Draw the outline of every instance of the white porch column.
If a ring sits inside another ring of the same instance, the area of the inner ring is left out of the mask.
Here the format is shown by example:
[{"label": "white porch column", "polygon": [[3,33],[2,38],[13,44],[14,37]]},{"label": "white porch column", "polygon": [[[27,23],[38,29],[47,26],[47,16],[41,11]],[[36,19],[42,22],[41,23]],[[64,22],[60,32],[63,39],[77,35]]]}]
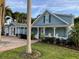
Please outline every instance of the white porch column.
[{"label": "white porch column", "polygon": [[39,40],[39,26],[37,29],[37,34]]},{"label": "white porch column", "polygon": [[24,26],[24,35],[26,34],[25,31],[26,32],[25,28],[26,29]]},{"label": "white porch column", "polygon": [[25,26],[23,29],[23,33],[25,36]]},{"label": "white porch column", "polygon": [[2,19],[2,6],[1,5],[3,1],[1,0],[0,1],[0,39],[1,41],[1,37],[2,25],[1,23]]},{"label": "white porch column", "polygon": [[45,36],[45,26],[43,29],[43,33]]},{"label": "white porch column", "polygon": [[54,27],[54,37],[56,37],[56,27]]},{"label": "white porch column", "polygon": [[66,29],[66,34],[68,39],[69,32],[68,34],[69,31],[69,28],[67,26]]},{"label": "white porch column", "polygon": [[19,33],[20,35],[19,31],[20,33],[19,29],[20,31],[19,27],[17,27],[18,33],[17,32],[19,38]]}]

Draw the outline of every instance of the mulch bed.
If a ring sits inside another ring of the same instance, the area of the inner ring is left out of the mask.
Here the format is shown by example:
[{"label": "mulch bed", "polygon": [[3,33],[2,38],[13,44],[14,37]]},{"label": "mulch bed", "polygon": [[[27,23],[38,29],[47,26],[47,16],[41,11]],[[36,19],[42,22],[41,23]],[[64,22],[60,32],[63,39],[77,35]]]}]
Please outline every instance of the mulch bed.
[{"label": "mulch bed", "polygon": [[21,57],[24,59],[39,59],[37,58],[41,57],[41,53],[37,50],[33,50],[32,54],[28,54],[24,52],[21,53]]},{"label": "mulch bed", "polygon": [[54,44],[55,45],[67,48],[79,51],[79,47],[73,46],[65,45],[61,44],[63,45],[58,44],[60,45]]}]

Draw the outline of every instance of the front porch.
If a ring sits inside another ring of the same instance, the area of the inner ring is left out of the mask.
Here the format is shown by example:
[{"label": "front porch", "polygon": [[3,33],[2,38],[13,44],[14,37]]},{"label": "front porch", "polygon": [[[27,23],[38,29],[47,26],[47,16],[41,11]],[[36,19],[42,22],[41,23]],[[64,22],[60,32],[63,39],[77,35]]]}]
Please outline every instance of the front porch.
[{"label": "front porch", "polygon": [[36,38],[40,39],[41,34],[42,34],[46,37],[54,37],[58,38],[62,39],[60,38],[67,39],[68,37],[68,27],[33,27],[32,29],[34,30],[32,31],[35,35]]},{"label": "front porch", "polygon": [[[61,26],[63,27],[53,27],[45,26],[41,27],[35,26],[37,27],[32,27],[32,33],[34,33],[35,37],[35,38],[40,39],[41,34],[42,34],[46,37],[53,37],[67,39],[68,37],[68,35],[69,27],[65,26],[67,27]],[[6,34],[8,30],[9,32],[8,31],[10,37],[11,36],[18,36],[18,38],[20,34],[21,36],[21,34],[26,37],[27,33],[27,27],[22,27],[24,26],[20,27],[22,26],[18,27],[12,26],[7,30],[5,30],[5,34]]]}]

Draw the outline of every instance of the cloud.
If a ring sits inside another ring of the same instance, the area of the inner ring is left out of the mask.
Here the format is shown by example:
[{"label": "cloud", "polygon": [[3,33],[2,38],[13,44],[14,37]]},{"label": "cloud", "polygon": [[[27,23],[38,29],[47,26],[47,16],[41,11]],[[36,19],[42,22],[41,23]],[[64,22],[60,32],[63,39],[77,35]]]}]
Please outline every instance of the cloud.
[{"label": "cloud", "polygon": [[[42,10],[44,10],[44,9],[50,9],[51,11],[53,11],[53,12],[65,12],[66,13],[70,11],[70,13],[74,13],[75,15],[77,14],[78,15],[79,13],[78,13],[79,11],[78,10],[79,10],[79,0],[32,0],[32,12],[34,17],[35,16],[38,15]],[[19,12],[26,12],[26,9],[27,9],[27,0],[6,0],[6,7],[8,5],[15,12],[15,11],[19,11]],[[73,11],[70,10],[73,10]],[[74,11],[74,12],[73,11]],[[77,11],[77,12],[76,11]],[[76,12],[76,13],[75,13]]]},{"label": "cloud", "polygon": [[49,7],[49,9],[57,11],[63,11],[73,9],[79,9],[79,7],[77,6],[72,6],[70,7],[64,7],[66,8],[62,7],[51,7],[53,8]]},{"label": "cloud", "polygon": [[46,5],[33,5],[32,8],[46,8],[48,6]]}]

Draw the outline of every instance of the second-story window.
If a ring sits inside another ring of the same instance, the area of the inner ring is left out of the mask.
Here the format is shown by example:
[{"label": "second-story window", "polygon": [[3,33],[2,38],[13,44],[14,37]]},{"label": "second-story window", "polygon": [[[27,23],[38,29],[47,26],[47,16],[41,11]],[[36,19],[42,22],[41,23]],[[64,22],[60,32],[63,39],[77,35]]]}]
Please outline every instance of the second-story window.
[{"label": "second-story window", "polygon": [[50,16],[47,12],[43,17],[43,23],[47,24],[51,23],[51,14]]},{"label": "second-story window", "polygon": [[46,15],[45,19],[45,23],[48,24],[49,22],[49,14],[47,12],[46,14],[45,17]]},{"label": "second-story window", "polygon": [[49,23],[51,23],[51,15],[49,15]]},{"label": "second-story window", "polygon": [[44,15],[43,21],[45,24],[45,17]]}]

